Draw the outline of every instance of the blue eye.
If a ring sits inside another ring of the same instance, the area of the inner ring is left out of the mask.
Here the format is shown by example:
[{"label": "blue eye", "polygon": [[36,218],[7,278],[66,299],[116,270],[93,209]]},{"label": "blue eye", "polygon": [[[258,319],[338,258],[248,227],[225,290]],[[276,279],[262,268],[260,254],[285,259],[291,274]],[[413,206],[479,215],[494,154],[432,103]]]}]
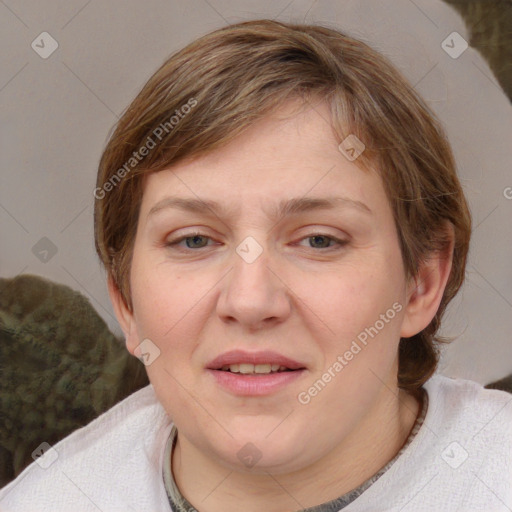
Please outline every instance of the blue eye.
[{"label": "blue eye", "polygon": [[[344,245],[347,241],[340,240],[334,237],[322,234],[315,234],[304,238],[301,240],[306,240],[313,241],[313,244],[319,244],[319,246],[313,246],[310,248],[327,249],[331,248],[330,242],[334,242],[336,244],[340,245]],[[325,241],[327,241],[327,245],[325,245]]]},{"label": "blue eye", "polygon": [[[182,249],[185,247],[180,247],[180,243],[184,241],[186,242],[186,249],[198,249],[205,247],[205,245],[201,243],[201,239],[205,240],[210,238],[200,233],[192,233],[194,234],[187,235],[168,242],[165,245],[169,247],[178,246]],[[192,242],[188,243],[189,239]]]},{"label": "blue eye", "polygon": [[[207,240],[213,240],[208,236],[198,232],[194,232],[169,241],[165,243],[166,247],[182,251],[197,249],[202,249],[208,246]],[[308,240],[313,243],[307,248],[324,250],[329,249],[338,249],[347,244],[348,240],[342,240],[329,235],[318,233],[314,233],[301,239],[300,241]],[[185,246],[181,245],[185,241]]]}]

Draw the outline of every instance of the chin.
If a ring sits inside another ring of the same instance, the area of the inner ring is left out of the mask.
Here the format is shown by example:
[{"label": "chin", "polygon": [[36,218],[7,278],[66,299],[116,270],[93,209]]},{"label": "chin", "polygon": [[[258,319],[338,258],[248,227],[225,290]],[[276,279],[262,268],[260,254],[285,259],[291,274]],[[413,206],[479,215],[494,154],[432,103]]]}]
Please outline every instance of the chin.
[{"label": "chin", "polygon": [[[222,439],[227,443],[223,446],[215,445],[211,446],[215,452],[215,458],[230,469],[235,471],[255,474],[282,473],[292,472],[299,469],[300,460],[305,455],[300,436],[293,436],[289,431],[275,432],[269,435],[272,429],[267,429],[256,432],[251,429],[249,434],[247,430],[232,432],[234,438]],[[274,422],[273,426],[274,430],[279,422]]]},{"label": "chin", "polygon": [[228,459],[223,458],[223,464],[233,471],[254,474],[268,475],[269,474],[281,474],[292,473],[300,469],[301,465],[298,457],[302,454],[296,450],[282,450],[277,451],[267,448],[259,449],[253,444],[248,443],[238,450],[234,458],[231,452]]}]

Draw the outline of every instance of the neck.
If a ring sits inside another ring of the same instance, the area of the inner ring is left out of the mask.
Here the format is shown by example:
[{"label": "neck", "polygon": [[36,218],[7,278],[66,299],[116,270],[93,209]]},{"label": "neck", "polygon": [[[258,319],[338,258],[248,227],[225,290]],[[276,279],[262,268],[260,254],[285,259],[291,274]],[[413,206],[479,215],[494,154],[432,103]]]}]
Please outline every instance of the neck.
[{"label": "neck", "polygon": [[214,458],[206,456],[183,436],[179,434],[171,461],[171,466],[176,483],[182,494],[196,509],[205,512],[238,511],[242,502],[247,512],[265,510],[271,512],[290,512],[315,506],[332,500],[356,488],[375,474],[395,456],[405,443],[419,413],[420,403],[416,398],[402,390],[397,390],[396,396],[385,389],[375,402],[375,410],[366,415],[349,436],[324,458],[288,474],[257,474],[233,471],[218,463]]}]

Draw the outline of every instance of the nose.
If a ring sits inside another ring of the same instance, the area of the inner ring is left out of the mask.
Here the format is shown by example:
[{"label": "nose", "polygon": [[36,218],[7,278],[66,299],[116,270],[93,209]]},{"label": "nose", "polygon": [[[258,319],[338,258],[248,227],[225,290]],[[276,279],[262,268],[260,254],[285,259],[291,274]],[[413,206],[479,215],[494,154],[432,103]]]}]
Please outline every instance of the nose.
[{"label": "nose", "polygon": [[245,258],[243,253],[234,251],[232,259],[233,267],[226,277],[217,304],[217,313],[224,322],[238,323],[250,332],[282,323],[290,314],[291,308],[291,298],[290,291],[286,283],[285,271],[279,270],[284,267],[278,265],[275,258],[271,259],[269,249],[264,249],[256,259]]}]

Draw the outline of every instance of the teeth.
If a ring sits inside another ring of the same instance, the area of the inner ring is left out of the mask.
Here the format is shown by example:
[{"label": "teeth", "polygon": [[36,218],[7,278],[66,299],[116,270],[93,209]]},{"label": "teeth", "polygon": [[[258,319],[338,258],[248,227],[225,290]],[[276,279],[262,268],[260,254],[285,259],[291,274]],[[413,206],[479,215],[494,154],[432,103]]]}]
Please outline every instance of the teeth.
[{"label": "teeth", "polygon": [[[239,372],[243,374],[255,373],[256,367],[255,365],[249,364],[240,364],[239,367]],[[258,367],[265,366],[267,365],[257,365]]]},{"label": "teeth", "polygon": [[224,371],[229,371],[233,373],[250,374],[268,374],[272,372],[285,371],[289,369],[287,367],[276,364],[257,364],[257,365],[246,363],[239,364],[225,365],[220,369]]}]

